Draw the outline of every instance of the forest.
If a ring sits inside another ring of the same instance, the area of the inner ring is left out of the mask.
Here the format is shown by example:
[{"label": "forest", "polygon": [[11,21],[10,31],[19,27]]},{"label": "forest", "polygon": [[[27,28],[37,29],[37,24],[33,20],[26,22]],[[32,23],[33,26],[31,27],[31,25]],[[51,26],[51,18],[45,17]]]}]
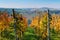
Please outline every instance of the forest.
[{"label": "forest", "polygon": [[[11,14],[8,11],[4,10],[4,11],[0,11],[0,40],[60,40],[60,14],[57,14],[57,13],[49,13],[49,10],[43,12],[43,11],[38,11],[38,10],[37,11],[34,11],[34,13],[33,12],[31,13],[32,12],[27,10],[27,11],[19,11],[19,12],[16,12],[16,10],[15,9],[11,9],[12,10],[12,12],[10,10]],[[22,14],[21,12],[23,12]],[[24,13],[24,12],[26,12]],[[25,14],[26,13],[26,15]],[[21,10],[21,9],[20,10]],[[18,10],[17,10],[18,11]],[[28,11],[28,12],[27,11]],[[30,13],[29,12],[30,12]],[[28,14],[28,15],[27,14]],[[31,16],[32,15],[32,16]]]}]

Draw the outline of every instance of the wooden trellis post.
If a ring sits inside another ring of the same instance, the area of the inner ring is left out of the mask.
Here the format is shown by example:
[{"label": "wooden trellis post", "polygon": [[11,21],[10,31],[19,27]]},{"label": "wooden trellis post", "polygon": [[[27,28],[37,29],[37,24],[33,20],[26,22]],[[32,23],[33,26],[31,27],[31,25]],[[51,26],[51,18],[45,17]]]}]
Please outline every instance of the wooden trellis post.
[{"label": "wooden trellis post", "polygon": [[17,36],[16,25],[16,20],[17,22],[16,18],[14,9],[12,9],[13,13],[14,23],[14,27],[15,31],[14,29],[16,40],[19,40]]},{"label": "wooden trellis post", "polygon": [[48,34],[47,39],[50,40],[50,22],[51,16],[49,12],[49,8],[48,10],[48,21],[47,25],[48,23],[47,28]]}]

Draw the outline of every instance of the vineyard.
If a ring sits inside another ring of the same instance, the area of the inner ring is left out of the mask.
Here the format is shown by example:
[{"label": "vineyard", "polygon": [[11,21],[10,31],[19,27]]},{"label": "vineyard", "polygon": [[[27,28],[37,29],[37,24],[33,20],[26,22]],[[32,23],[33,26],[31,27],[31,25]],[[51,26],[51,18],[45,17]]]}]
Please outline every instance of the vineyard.
[{"label": "vineyard", "polygon": [[[60,40],[60,14],[54,13],[50,13],[49,10],[45,11],[37,11],[39,10],[35,11],[34,12],[34,13],[30,11],[26,10],[28,11],[24,10],[26,11],[22,10],[24,11],[19,11],[18,13],[18,9],[16,12],[16,9],[11,9],[10,14],[7,10],[7,9],[3,11],[0,11],[0,40]],[[22,12],[23,12],[23,13],[22,14]]]}]

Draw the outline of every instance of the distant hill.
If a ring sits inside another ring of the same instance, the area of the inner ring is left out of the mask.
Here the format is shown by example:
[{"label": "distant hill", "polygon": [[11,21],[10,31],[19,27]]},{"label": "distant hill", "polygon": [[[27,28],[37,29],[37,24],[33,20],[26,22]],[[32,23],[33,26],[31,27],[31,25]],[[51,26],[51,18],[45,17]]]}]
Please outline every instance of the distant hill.
[{"label": "distant hill", "polygon": [[[55,13],[56,14],[60,14],[60,9],[56,9],[52,8],[43,7],[41,8],[14,8],[14,9],[16,13],[24,14],[22,15],[26,16],[29,20],[32,16],[33,18],[36,14],[36,11],[42,11],[43,12],[48,10],[49,8],[49,13],[51,14]],[[13,8],[0,8],[0,11],[7,11],[9,13],[7,14],[12,14],[12,10]]]}]

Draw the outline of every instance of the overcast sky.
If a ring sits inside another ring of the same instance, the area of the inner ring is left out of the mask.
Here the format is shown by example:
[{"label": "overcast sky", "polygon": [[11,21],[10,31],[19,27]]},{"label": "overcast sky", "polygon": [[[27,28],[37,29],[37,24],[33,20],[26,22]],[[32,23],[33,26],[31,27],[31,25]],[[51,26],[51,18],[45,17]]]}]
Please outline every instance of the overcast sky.
[{"label": "overcast sky", "polygon": [[3,8],[38,8],[45,7],[54,8],[58,8],[59,10],[60,6],[60,0],[0,0],[0,7]]}]

